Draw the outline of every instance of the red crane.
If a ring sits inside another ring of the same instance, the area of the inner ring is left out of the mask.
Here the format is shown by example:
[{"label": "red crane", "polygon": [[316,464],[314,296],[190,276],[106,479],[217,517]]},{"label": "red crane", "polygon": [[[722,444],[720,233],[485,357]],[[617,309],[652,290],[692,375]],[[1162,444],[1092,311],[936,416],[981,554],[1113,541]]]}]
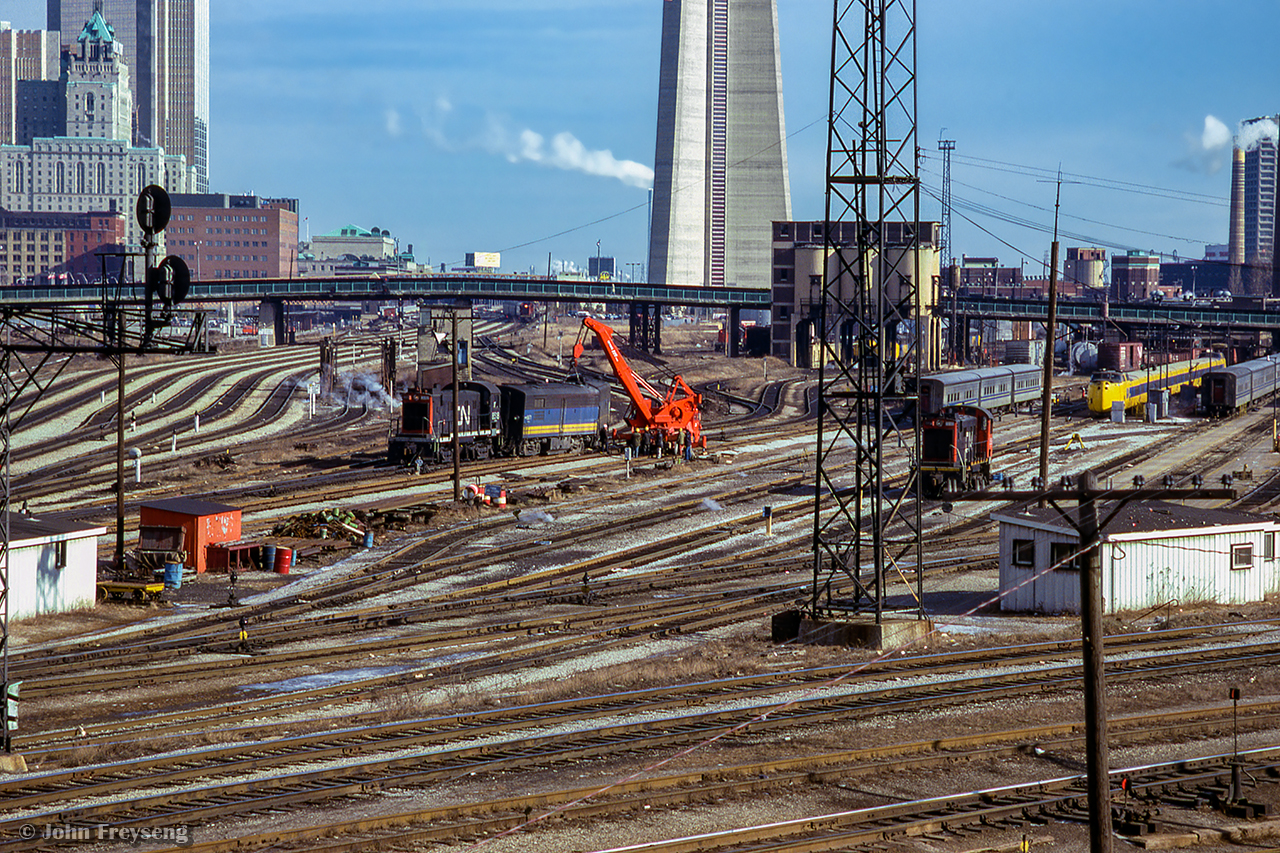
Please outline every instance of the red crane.
[{"label": "red crane", "polygon": [[631,402],[631,407],[625,419],[630,429],[630,433],[620,433],[618,437],[626,440],[637,436],[642,445],[653,446],[662,443],[679,444],[686,430],[692,447],[705,447],[706,441],[702,433],[700,414],[702,399],[679,375],[673,377],[664,395],[632,370],[614,341],[615,332],[611,327],[592,318],[583,318],[583,327],[573,348],[573,357],[575,365],[584,352],[584,340],[587,330],[594,332],[619,381],[623,386]]}]

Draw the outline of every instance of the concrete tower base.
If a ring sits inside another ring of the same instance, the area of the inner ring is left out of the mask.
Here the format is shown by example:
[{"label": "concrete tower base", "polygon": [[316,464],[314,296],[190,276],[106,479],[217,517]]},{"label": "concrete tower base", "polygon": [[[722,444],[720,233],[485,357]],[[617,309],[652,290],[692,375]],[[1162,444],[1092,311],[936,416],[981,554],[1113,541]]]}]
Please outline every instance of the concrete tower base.
[{"label": "concrete tower base", "polygon": [[796,643],[813,645],[837,645],[881,650],[905,648],[922,640],[933,628],[931,621],[926,619],[887,619],[877,624],[871,615],[864,618],[853,618],[846,620],[829,620],[801,619]]}]

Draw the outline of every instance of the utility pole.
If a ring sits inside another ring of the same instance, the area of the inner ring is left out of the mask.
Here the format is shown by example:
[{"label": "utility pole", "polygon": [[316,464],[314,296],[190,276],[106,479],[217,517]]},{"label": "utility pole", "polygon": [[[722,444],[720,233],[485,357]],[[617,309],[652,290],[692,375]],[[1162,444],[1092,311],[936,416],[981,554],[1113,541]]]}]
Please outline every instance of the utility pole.
[{"label": "utility pole", "polygon": [[1058,237],[1058,212],[1060,200],[1061,175],[1059,173],[1055,198],[1054,237],[1051,246],[1048,316],[1046,326],[1046,334],[1042,396],[1039,474],[1041,485],[1048,485],[1049,432],[1052,407],[1052,396],[1054,351],[1056,332],[1057,290],[1057,273],[1059,246]]},{"label": "utility pole", "polygon": [[453,423],[452,436],[453,478],[453,499],[455,503],[461,499],[460,473],[460,454],[459,421],[460,417],[458,363],[460,352],[458,341],[457,307],[451,313],[451,367],[452,389],[452,419]]}]

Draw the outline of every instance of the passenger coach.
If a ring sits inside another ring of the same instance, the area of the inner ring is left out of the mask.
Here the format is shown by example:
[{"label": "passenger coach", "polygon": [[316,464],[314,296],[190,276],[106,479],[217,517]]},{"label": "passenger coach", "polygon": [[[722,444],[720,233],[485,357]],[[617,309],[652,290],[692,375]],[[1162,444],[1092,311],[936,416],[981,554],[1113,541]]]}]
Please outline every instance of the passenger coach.
[{"label": "passenger coach", "polygon": [[1201,406],[1208,416],[1222,416],[1242,411],[1251,405],[1267,398],[1276,392],[1280,374],[1280,356],[1270,356],[1212,370],[1204,375],[1201,387]]},{"label": "passenger coach", "polygon": [[937,373],[923,377],[918,384],[921,410],[926,415],[938,415],[945,407],[961,405],[982,407],[990,411],[1002,411],[1039,400],[1042,386],[1042,368],[1034,365],[1019,364]]}]

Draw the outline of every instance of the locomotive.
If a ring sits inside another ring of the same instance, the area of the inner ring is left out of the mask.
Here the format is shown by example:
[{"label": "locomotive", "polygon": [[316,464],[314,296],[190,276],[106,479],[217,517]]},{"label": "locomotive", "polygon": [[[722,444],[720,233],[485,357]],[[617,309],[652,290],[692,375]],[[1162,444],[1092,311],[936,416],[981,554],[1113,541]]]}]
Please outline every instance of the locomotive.
[{"label": "locomotive", "polygon": [[944,406],[940,411],[923,415],[921,421],[921,456],[916,466],[921,492],[925,497],[936,498],[948,490],[979,490],[987,488],[991,481],[991,460],[993,453],[993,416],[986,408],[970,405]]},{"label": "locomotive", "polygon": [[1114,402],[1122,402],[1126,410],[1132,410],[1148,402],[1148,395],[1167,389],[1172,395],[1188,385],[1200,387],[1203,375],[1225,366],[1225,359],[1220,355],[1215,354],[1123,373],[1113,370],[1101,370],[1094,373],[1086,390],[1087,407],[1094,415],[1103,416],[1110,413]]},{"label": "locomotive", "polygon": [[[603,448],[610,408],[610,388],[606,382],[500,385],[478,381],[458,382],[458,417],[457,434],[461,458],[472,461],[497,456],[528,456]],[[439,464],[451,459],[454,434],[452,385],[428,389],[412,389],[403,395],[399,427],[389,442],[388,459],[396,464]]]}]

